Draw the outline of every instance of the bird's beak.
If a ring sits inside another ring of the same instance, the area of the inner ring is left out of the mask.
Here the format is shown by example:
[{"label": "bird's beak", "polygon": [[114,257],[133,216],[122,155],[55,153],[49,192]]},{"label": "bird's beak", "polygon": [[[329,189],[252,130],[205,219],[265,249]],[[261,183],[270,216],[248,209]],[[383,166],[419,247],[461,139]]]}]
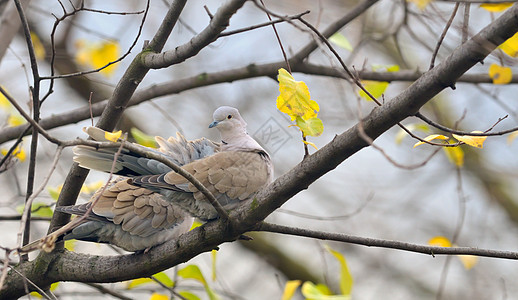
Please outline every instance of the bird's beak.
[{"label": "bird's beak", "polygon": [[209,128],[212,128],[217,126],[219,122],[217,121],[212,122],[209,126]]}]

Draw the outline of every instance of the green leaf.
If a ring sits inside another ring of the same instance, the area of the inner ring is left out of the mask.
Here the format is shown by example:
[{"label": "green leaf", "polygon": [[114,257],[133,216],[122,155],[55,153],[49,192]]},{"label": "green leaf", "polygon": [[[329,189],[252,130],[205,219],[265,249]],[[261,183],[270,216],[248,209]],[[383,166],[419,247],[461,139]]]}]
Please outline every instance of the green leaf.
[{"label": "green leaf", "polygon": [[198,281],[203,284],[204,287],[206,292],[209,297],[210,300],[218,300],[219,296],[211,289],[207,282],[198,266],[194,265],[189,265],[184,268],[179,270],[177,275],[185,279],[193,279]]},{"label": "green leaf", "polygon": [[303,132],[304,136],[316,136],[314,137],[320,136],[323,132],[324,128],[323,123],[320,119],[316,117],[306,120],[298,116],[296,118],[296,123],[300,130]]},{"label": "green leaf", "polygon": [[[49,206],[48,204],[39,202],[34,202],[32,205],[31,213],[33,216],[44,217],[52,217],[53,213],[53,211]],[[22,214],[25,208],[25,205],[20,205],[16,207],[17,213]]]},{"label": "green leaf", "polygon": [[[160,272],[153,275],[154,278],[159,281],[163,284],[168,287],[173,287],[174,285],[174,281],[164,272]],[[135,287],[140,285],[152,283],[157,284],[152,278],[146,277],[148,278],[140,278],[129,281],[127,285],[127,289],[131,289]]]},{"label": "green leaf", "polygon": [[343,48],[349,51],[353,51],[353,47],[352,46],[346,37],[340,33],[337,32],[330,37],[329,40],[330,41],[335,44],[342,48]]},{"label": "green leaf", "polygon": [[62,186],[54,187],[47,186],[47,190],[49,194],[52,199],[57,201],[62,188]]},{"label": "green leaf", "polygon": [[[364,88],[375,98],[379,98],[383,95],[389,84],[389,82],[380,81],[362,80],[361,82]],[[359,90],[359,95],[363,98],[369,101],[372,101],[372,98],[368,95],[363,90]]]},{"label": "green leaf", "polygon": [[174,281],[164,272],[160,272],[153,275],[154,278],[159,281],[164,285],[168,287],[173,287],[174,285]]},{"label": "green leaf", "polygon": [[330,246],[325,245],[326,250],[332,254],[339,262],[341,267],[340,278],[340,289],[343,295],[351,295],[351,292],[353,284],[353,279],[351,274],[348,268],[347,263],[345,258],[340,252],[336,251],[329,247]]},{"label": "green leaf", "polygon": [[154,148],[158,148],[158,144],[156,142],[154,137],[146,134],[138,129],[133,127],[130,131],[133,137],[137,143],[143,146]]},{"label": "green leaf", "polygon": [[202,300],[199,297],[192,293],[188,291],[179,291],[179,294],[183,297],[188,300]]},{"label": "green leaf", "polygon": [[306,300],[350,300],[352,296],[348,295],[327,295],[325,294],[320,290],[312,283],[308,281],[306,281],[302,286],[301,290],[304,297],[306,297]]}]

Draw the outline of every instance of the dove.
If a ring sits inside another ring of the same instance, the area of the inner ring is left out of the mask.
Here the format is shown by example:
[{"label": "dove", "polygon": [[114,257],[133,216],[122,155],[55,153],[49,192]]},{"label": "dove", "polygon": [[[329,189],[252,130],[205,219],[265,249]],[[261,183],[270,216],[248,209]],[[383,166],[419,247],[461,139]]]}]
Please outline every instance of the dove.
[{"label": "dove", "polygon": [[[160,194],[148,189],[128,184],[127,176],[132,176],[146,174],[153,174],[171,171],[166,165],[158,162],[136,157],[134,153],[123,148],[115,164],[115,173],[121,176],[104,188],[99,189],[91,198],[90,202],[79,205],[56,207],[56,211],[82,216],[93,206],[91,213],[87,216],[86,220],[66,234],[63,239],[76,239],[86,241],[109,243],[128,251],[146,251],[154,246],[178,237],[189,230],[193,224],[194,218],[176,205],[168,201]],[[214,153],[219,145],[206,139],[187,141],[179,132],[176,138],[171,137],[167,140],[160,137],[156,137],[159,148],[155,149],[139,146],[146,150],[162,154],[179,166]],[[109,172],[112,167],[115,154],[119,148],[99,149],[95,151],[88,147],[78,146],[73,149],[78,157],[77,161],[87,160],[90,164],[103,171]],[[106,141],[104,131],[94,127],[88,127],[83,130],[96,141]]]},{"label": "dove", "polygon": [[[269,184],[273,178],[273,165],[269,155],[246,131],[247,124],[243,119],[236,108],[225,106],[217,108],[213,115],[213,121],[208,127],[218,129],[221,136],[221,143],[217,152],[211,155],[187,164],[181,168],[191,174],[207,188],[227,211],[232,209],[243,201],[253,198],[258,191]],[[186,179],[178,173],[172,171],[164,174],[138,176],[131,179],[132,184],[159,191],[170,201],[175,203],[187,211],[193,216],[205,221],[217,218],[217,212],[203,194]]]},{"label": "dove", "polygon": [[[114,167],[113,173],[122,176],[103,192],[99,191],[91,199],[100,197],[87,221],[74,229],[65,239],[73,238],[91,241],[98,241],[111,243],[129,251],[147,249],[155,245],[177,237],[188,230],[193,222],[191,216],[206,221],[218,218],[217,212],[204,195],[186,179],[166,165],[155,160],[143,157],[124,148],[114,161],[118,148],[98,148],[82,145],[74,147],[74,161],[85,168],[108,172]],[[221,136],[221,143],[213,142],[205,138],[188,141],[180,134],[167,140],[160,137],[154,138],[160,147],[156,149],[140,146],[144,149],[162,155],[192,175],[206,187],[227,211],[232,209],[244,201],[251,199],[273,180],[273,165],[269,155],[246,131],[247,125],[235,107],[223,106],[215,110],[210,128],[217,128]],[[84,214],[92,202],[86,204],[55,208],[59,211],[79,215]],[[94,140],[105,141],[105,131],[94,127],[84,129]]]}]

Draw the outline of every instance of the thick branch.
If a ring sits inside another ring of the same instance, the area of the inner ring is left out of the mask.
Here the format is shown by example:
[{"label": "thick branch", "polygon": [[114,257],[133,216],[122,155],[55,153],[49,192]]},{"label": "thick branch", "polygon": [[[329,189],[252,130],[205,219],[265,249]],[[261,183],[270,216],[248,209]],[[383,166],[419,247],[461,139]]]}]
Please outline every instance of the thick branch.
[{"label": "thick branch", "polygon": [[[167,67],[184,61],[189,58],[194,56],[205,47],[215,40],[216,40],[219,34],[228,27],[230,18],[242,7],[246,0],[232,0],[220,7],[205,29],[185,44],[174,48],[173,50],[169,50],[162,53],[148,53],[143,57],[143,65],[152,69],[158,69]],[[152,49],[158,52],[161,50]]]}]

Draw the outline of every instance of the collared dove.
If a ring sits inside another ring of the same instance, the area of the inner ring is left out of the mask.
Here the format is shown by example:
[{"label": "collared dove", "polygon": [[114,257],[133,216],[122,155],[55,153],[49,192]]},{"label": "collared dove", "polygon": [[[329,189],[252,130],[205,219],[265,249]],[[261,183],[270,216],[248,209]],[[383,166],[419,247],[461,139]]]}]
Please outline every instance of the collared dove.
[{"label": "collared dove", "polygon": [[[120,179],[104,192],[93,210],[94,215],[89,217],[90,221],[78,227],[64,238],[71,238],[109,242],[131,251],[144,249],[176,237],[188,230],[193,221],[183,211],[203,220],[210,220],[217,217],[217,212],[202,193],[198,190],[186,179],[158,161],[142,157],[124,148],[115,162],[114,174],[131,178]],[[190,173],[209,190],[226,210],[232,209],[242,201],[250,199],[263,187],[272,182],[273,170],[271,159],[264,149],[246,132],[246,124],[236,108],[222,106],[215,111],[209,128],[217,128],[221,135],[221,145],[204,138],[188,142],[181,134],[177,133],[177,139],[171,137],[167,140],[156,136],[160,149],[143,148],[163,155]],[[82,167],[110,172],[117,148],[97,148],[86,146],[76,146],[74,150],[74,160]],[[73,214],[84,214],[90,202],[86,204],[59,208],[57,210]],[[95,140],[104,141],[104,131],[89,126],[85,131]],[[154,237],[146,243],[146,235]]]}]

